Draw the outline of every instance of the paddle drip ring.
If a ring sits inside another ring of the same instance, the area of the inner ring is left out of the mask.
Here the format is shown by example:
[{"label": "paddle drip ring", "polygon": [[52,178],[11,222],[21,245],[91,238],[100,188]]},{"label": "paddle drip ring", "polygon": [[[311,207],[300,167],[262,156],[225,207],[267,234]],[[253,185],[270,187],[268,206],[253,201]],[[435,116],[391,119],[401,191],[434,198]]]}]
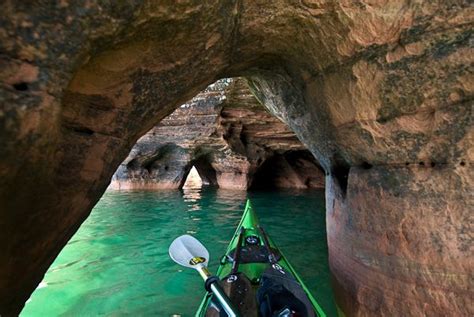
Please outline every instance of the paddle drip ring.
[{"label": "paddle drip ring", "polygon": [[210,276],[210,277],[206,279],[205,284],[205,288],[207,292],[212,293],[211,285],[214,283],[217,283],[219,280],[220,279],[216,276]]}]

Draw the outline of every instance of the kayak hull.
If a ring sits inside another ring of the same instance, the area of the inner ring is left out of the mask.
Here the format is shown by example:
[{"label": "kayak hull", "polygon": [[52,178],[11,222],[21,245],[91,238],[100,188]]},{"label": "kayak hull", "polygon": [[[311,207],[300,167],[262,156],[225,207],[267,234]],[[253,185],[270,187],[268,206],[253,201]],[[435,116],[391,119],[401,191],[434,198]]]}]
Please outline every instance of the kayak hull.
[{"label": "kayak hull", "polygon": [[[249,200],[246,203],[245,211],[237,228],[220,263],[216,276],[222,281],[223,287],[227,294],[231,297],[249,295],[244,299],[235,299],[233,300],[240,303],[245,307],[250,307],[256,303],[245,303],[254,300],[258,289],[263,275],[268,273],[269,267],[288,275],[298,283],[301,287],[314,311],[314,316],[325,316],[325,314],[304,283],[289,262],[271,239],[260,227],[258,218]],[[212,294],[207,293],[204,297],[198,310],[196,316],[200,317],[209,316],[219,316],[208,313],[208,309],[212,304]],[[233,282],[225,280],[233,279],[236,272],[232,272],[233,258],[236,254],[235,251],[240,242],[240,246],[238,271],[237,275],[246,278],[239,280],[238,286],[229,286]],[[247,241],[247,239],[255,239],[256,236],[259,242],[257,246],[252,246],[242,247],[242,241]],[[242,316],[258,316],[258,308],[254,311],[250,311],[242,312]],[[269,262],[268,257],[270,252],[275,258],[273,264]]]}]

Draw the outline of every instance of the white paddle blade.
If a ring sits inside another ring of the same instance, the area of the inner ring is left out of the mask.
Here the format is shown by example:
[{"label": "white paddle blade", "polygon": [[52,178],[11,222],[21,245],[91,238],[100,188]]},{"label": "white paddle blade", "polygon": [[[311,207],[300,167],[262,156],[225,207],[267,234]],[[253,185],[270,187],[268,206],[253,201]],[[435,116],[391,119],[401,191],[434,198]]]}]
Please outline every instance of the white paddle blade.
[{"label": "white paddle blade", "polygon": [[174,240],[171,244],[169,248],[169,254],[172,259],[177,263],[183,266],[191,268],[196,268],[199,266],[207,266],[209,259],[209,253],[205,247],[195,238],[189,235],[182,235]]}]

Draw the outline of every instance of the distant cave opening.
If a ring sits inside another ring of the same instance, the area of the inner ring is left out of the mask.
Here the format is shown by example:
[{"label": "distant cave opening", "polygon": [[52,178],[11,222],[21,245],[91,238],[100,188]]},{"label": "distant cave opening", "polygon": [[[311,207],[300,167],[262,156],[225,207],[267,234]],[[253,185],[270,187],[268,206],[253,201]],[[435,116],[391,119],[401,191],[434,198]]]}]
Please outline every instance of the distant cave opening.
[{"label": "distant cave opening", "polygon": [[217,179],[216,172],[210,163],[209,158],[207,157],[200,157],[192,163],[191,167],[188,172],[185,176],[182,188],[200,188],[203,186],[217,186]]},{"label": "distant cave opening", "polygon": [[194,165],[187,176],[183,186],[184,189],[191,188],[201,188],[203,184],[203,182]]},{"label": "distant cave opening", "polygon": [[194,163],[194,165],[202,180],[204,186],[217,186],[217,178],[215,169],[212,166],[208,157],[199,157]]},{"label": "distant cave opening", "polygon": [[250,188],[252,190],[293,188],[300,189],[324,189],[324,172],[311,153],[307,150],[301,150],[299,151],[291,151],[281,154],[276,154],[266,160],[260,167],[254,175]]}]

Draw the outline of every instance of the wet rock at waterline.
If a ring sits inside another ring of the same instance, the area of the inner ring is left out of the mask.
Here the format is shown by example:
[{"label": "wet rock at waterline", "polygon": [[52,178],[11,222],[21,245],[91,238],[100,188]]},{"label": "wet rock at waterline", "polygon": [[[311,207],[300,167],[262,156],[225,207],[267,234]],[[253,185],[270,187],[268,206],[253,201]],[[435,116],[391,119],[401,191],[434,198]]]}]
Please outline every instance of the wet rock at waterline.
[{"label": "wet rock at waterline", "polygon": [[325,170],[328,237],[330,262],[338,288],[338,304],[347,315],[472,315],[472,271],[469,220],[472,207],[472,138],[473,63],[472,34],[473,9],[469,1],[269,1],[205,1],[57,2],[2,1],[0,23],[0,315],[17,315],[53,260],[87,216],[138,139],[176,109],[219,78],[243,76],[250,80],[252,91],[272,113],[286,122]]},{"label": "wet rock at waterline", "polygon": [[129,155],[114,174],[110,187],[116,189],[166,189],[182,187],[191,168],[195,166],[204,184],[227,189],[268,188],[324,188],[324,173],[311,154],[286,125],[267,111],[250,92],[244,78],[221,80],[211,85],[187,103],[181,106],[138,140]]}]

